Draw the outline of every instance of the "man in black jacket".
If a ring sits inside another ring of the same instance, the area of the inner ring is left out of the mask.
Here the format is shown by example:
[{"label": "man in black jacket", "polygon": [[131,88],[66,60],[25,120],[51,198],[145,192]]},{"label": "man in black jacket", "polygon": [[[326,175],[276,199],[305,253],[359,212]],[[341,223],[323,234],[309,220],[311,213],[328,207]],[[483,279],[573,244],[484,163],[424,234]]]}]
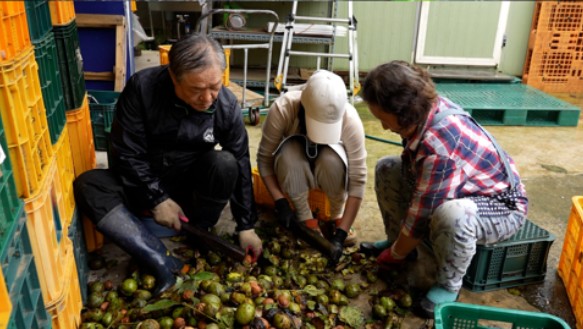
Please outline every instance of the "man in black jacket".
[{"label": "man in black jacket", "polygon": [[181,269],[183,263],[170,255],[163,243],[148,230],[137,216],[150,212],[157,223],[180,231],[183,220],[203,228],[210,228],[216,224],[225,205],[230,201],[232,213],[236,221],[240,244],[256,259],[262,251],[262,242],[253,229],[257,218],[254,206],[247,134],[236,97],[222,85],[222,77],[226,64],[221,46],[214,40],[202,35],[193,35],[174,44],[169,54],[170,65],[142,70],[131,77],[118,100],[111,133],[111,168],[91,170],[79,176],[74,183],[75,197],[81,211],[89,217],[103,234],[155,273],[157,280],[156,294],[172,287],[175,281],[174,274]]}]

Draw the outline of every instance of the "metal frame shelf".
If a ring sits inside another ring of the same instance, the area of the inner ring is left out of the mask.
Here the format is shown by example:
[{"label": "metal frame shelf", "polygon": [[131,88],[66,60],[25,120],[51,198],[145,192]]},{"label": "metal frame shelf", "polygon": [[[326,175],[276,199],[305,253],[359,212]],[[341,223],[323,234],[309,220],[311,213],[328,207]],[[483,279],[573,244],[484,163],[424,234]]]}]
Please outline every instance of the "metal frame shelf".
[{"label": "metal frame shelf", "polygon": [[[210,34],[214,39],[229,40],[263,41],[269,40],[269,33],[265,32],[249,30],[237,31],[229,31],[219,27],[212,30]],[[297,43],[310,44],[317,44],[332,45],[334,40],[333,37],[299,36],[295,35],[294,39]],[[276,42],[282,42],[283,38],[283,34],[275,34],[273,41]]]}]

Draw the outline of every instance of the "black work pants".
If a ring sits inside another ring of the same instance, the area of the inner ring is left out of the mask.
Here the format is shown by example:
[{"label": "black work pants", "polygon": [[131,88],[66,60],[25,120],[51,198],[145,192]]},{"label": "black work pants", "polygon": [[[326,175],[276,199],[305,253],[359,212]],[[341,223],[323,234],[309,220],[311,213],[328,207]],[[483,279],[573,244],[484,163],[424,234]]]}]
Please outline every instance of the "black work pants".
[{"label": "black work pants", "polygon": [[[161,184],[170,197],[181,206],[185,214],[193,224],[208,227],[215,225],[219,218],[197,218],[197,214],[203,214],[210,213],[203,208],[224,208],[234,190],[239,173],[236,159],[230,152],[213,150],[204,154],[189,168],[180,168],[175,171],[183,174],[179,175],[167,175],[162,179]],[[117,205],[123,204],[138,216],[142,216],[150,211],[144,202],[135,197],[131,188],[123,186],[121,181],[117,174],[111,169],[94,169],[81,174],[74,182],[74,189],[75,199],[80,211],[96,224]],[[209,211],[213,213],[217,211]]]}]

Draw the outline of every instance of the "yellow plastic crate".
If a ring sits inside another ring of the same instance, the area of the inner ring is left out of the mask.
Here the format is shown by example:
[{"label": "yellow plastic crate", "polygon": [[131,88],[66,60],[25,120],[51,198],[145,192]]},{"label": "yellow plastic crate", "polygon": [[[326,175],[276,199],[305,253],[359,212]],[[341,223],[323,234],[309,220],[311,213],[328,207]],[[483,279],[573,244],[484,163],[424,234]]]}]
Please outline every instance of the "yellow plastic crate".
[{"label": "yellow plastic crate", "polygon": [[67,111],[67,125],[69,132],[69,138],[73,159],[75,177],[86,171],[96,167],[96,159],[91,120],[87,94],[81,107],[75,110]]},{"label": "yellow plastic crate", "polygon": [[57,173],[61,191],[63,208],[61,221],[64,227],[70,226],[75,210],[75,201],[73,191],[73,183],[75,176],[73,161],[68,131],[68,127],[65,126],[60,137],[56,144],[54,144],[54,151],[57,163]]},{"label": "yellow plastic crate", "polygon": [[12,309],[12,305],[9,294],[7,289],[6,284],[2,271],[0,269],[0,329],[7,328],[9,321]]},{"label": "yellow plastic crate", "polygon": [[50,0],[49,5],[51,16],[51,21],[53,26],[62,26],[70,24],[74,20],[76,16],[75,15],[74,2],[69,0],[64,1],[58,0]]},{"label": "yellow plastic crate", "polygon": [[24,1],[0,1],[0,63],[11,60],[31,46],[31,42],[30,38]]},{"label": "yellow plastic crate", "polygon": [[46,309],[52,319],[52,329],[61,329],[78,328],[81,321],[81,317],[82,301],[76,265],[73,253],[69,253],[64,260],[66,263],[64,275],[65,281],[67,282],[59,298],[49,303],[45,303]]},{"label": "yellow plastic crate", "polygon": [[14,174],[17,191],[19,197],[27,198],[34,194],[40,187],[40,183],[45,175],[52,155],[52,147],[38,73],[38,67],[34,55],[34,50],[31,46],[11,63],[0,63],[0,109]]},{"label": "yellow plastic crate", "polygon": [[57,176],[57,167],[54,160],[47,176],[43,183],[43,187],[33,196],[24,200],[24,207],[26,214],[26,224],[31,243],[34,259],[38,274],[44,302],[46,306],[61,296],[64,285],[69,284],[63,278],[64,271],[63,262],[73,250],[72,243],[67,234],[67,226],[63,227],[61,221],[62,197],[59,190],[60,182]]},{"label": "yellow plastic crate", "polygon": [[572,198],[572,206],[566,231],[561,255],[558,267],[558,273],[564,283],[573,311],[575,315],[578,328],[583,328],[583,275],[582,271],[583,265],[583,258],[579,255],[583,255],[583,196],[576,196]]},{"label": "yellow plastic crate", "polygon": [[[330,205],[326,195],[324,192],[318,189],[314,189],[310,191],[309,200],[310,207],[316,218],[322,220],[330,220]],[[264,183],[257,168],[253,168],[252,172],[253,190],[255,202],[258,205],[265,206],[271,208],[275,207],[274,201],[271,196]],[[293,208],[293,204],[290,204]]]}]

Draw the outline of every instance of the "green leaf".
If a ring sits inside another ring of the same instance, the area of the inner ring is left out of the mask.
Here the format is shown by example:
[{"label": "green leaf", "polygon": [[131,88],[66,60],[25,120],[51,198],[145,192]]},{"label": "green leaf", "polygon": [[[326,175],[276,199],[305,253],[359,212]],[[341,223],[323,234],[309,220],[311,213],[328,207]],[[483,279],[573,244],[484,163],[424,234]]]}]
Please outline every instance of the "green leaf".
[{"label": "green leaf", "polygon": [[229,329],[234,327],[235,319],[235,312],[231,309],[223,309],[222,311],[217,314],[217,318],[219,327],[223,329]]},{"label": "green leaf", "polygon": [[314,297],[323,294],[325,291],[323,289],[319,289],[313,285],[306,285],[303,290],[303,291],[309,295]]},{"label": "green leaf", "polygon": [[358,309],[354,307],[349,306],[345,306],[340,309],[339,319],[348,325],[353,328],[361,328],[364,323],[364,314]]},{"label": "green leaf", "polygon": [[196,280],[210,280],[214,278],[215,278],[215,274],[211,272],[203,271],[204,272],[199,272],[194,275],[193,279]]},{"label": "green leaf", "polygon": [[151,304],[147,305],[141,309],[142,314],[143,313],[147,313],[155,311],[166,310],[175,306],[180,305],[180,303],[167,299],[163,299]]}]

